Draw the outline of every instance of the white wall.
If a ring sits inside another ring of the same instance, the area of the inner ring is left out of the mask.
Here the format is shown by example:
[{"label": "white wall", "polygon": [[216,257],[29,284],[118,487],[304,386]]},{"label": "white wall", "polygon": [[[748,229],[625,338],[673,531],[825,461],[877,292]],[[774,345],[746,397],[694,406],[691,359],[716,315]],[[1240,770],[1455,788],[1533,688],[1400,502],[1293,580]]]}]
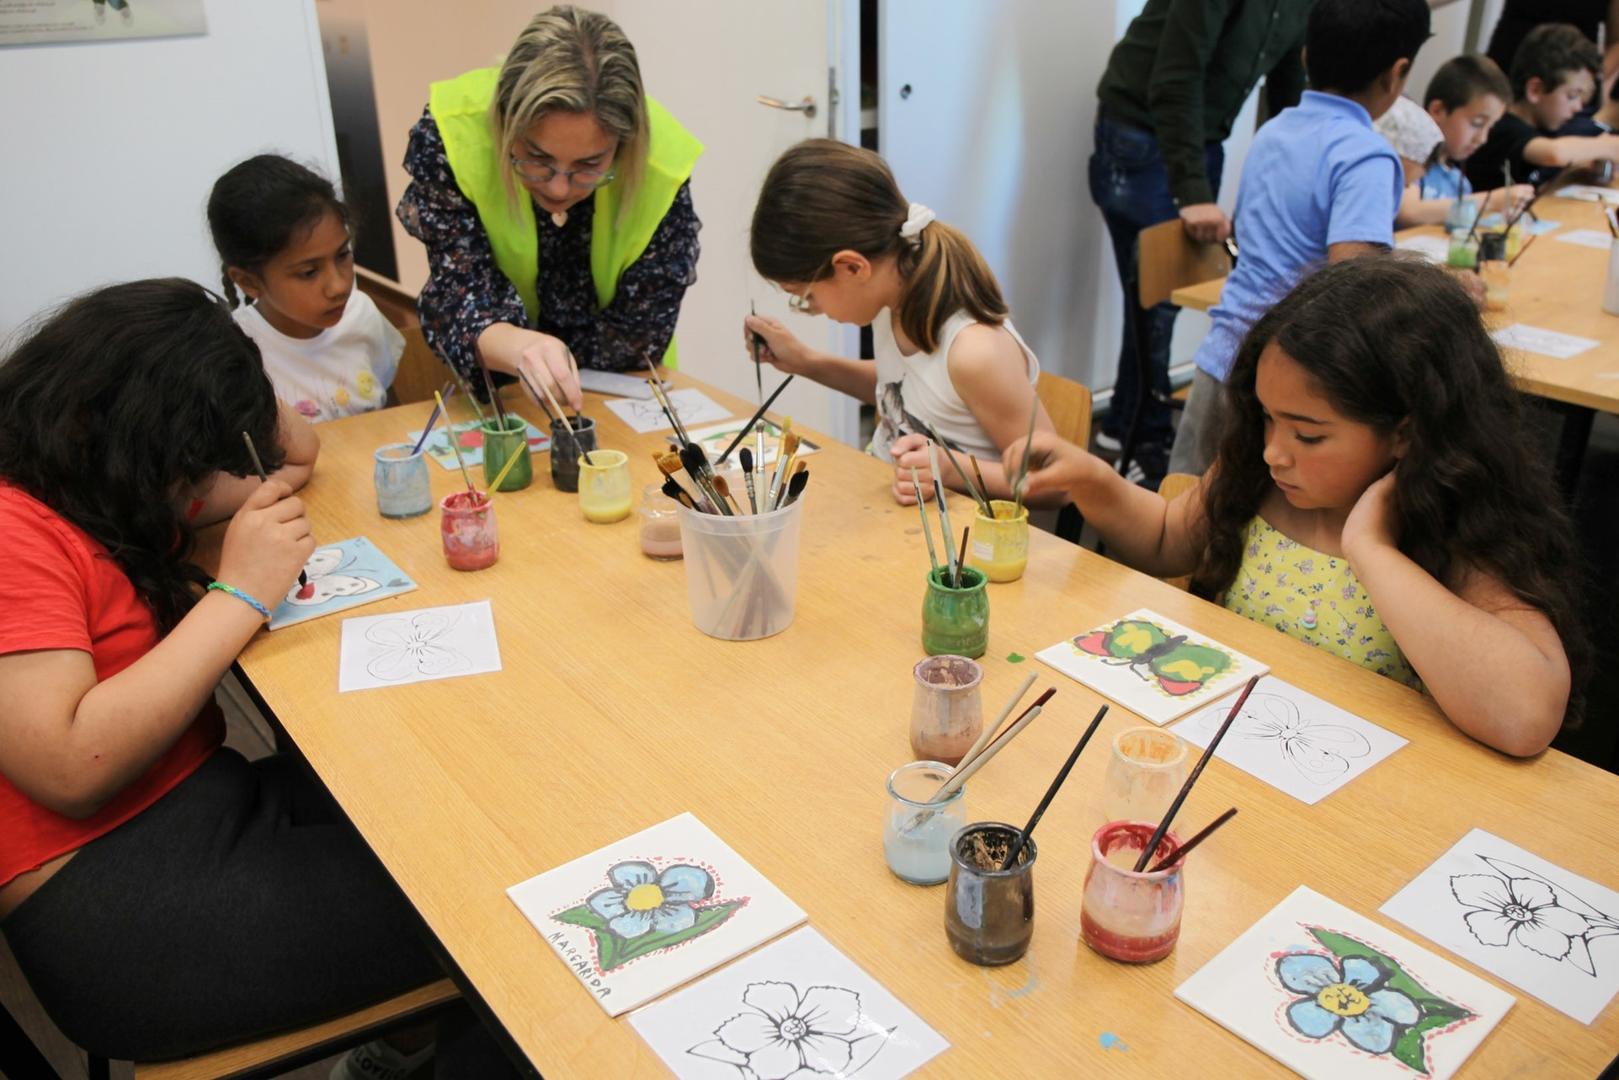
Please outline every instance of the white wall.
[{"label": "white wall", "polygon": [[218,289],[219,265],[208,240],[204,215],[207,194],[215,178],[232,164],[259,151],[276,150],[337,176],[335,146],[313,0],[206,0],[207,34],[193,37],[7,47],[0,51],[0,101],[6,102],[5,164],[0,173],[0,335],[8,335],[38,311],[99,284],[151,276],[185,275]]}]

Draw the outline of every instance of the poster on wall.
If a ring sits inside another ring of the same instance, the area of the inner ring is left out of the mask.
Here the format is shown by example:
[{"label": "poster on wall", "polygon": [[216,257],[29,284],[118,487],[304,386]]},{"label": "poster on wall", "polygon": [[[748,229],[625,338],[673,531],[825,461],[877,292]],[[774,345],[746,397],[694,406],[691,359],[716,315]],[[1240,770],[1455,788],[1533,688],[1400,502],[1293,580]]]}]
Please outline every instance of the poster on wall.
[{"label": "poster on wall", "polygon": [[63,42],[106,41],[205,34],[204,0],[0,0],[0,46]]}]

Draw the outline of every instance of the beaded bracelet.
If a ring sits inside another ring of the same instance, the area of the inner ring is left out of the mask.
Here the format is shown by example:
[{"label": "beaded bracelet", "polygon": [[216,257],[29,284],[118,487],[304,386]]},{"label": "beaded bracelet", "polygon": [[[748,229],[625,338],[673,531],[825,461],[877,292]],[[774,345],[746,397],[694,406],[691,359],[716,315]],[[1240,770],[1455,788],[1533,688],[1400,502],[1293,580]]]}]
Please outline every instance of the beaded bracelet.
[{"label": "beaded bracelet", "polygon": [[270,610],[263,604],[247,593],[231,585],[218,581],[214,581],[207,586],[208,590],[221,592],[234,597],[249,605],[258,612],[263,619],[268,620],[271,616]]}]

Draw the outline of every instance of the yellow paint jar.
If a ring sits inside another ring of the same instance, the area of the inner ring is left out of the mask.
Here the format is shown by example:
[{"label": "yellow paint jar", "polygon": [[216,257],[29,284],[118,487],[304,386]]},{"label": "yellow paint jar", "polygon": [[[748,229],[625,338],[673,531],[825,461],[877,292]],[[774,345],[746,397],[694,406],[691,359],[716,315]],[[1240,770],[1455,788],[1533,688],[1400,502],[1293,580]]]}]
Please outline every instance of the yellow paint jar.
[{"label": "yellow paint jar", "polygon": [[985,517],[980,509],[971,530],[967,565],[982,570],[991,582],[1004,583],[1018,580],[1026,568],[1029,544],[1028,510],[1009,500],[991,500],[990,505],[995,514],[994,518]]},{"label": "yellow paint jar", "polygon": [[631,509],[631,487],[627,454],[616,450],[592,450],[578,458],[578,496],[581,509],[585,517],[592,522],[604,524],[617,522],[627,517]]}]

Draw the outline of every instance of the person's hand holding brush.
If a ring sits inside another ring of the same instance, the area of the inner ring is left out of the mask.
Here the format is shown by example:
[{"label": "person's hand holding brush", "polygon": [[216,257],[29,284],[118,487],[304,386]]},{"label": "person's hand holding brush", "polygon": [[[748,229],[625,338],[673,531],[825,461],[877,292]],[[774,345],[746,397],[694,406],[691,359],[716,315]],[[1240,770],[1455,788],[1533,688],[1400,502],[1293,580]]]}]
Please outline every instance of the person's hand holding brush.
[{"label": "person's hand holding brush", "polygon": [[1024,500],[1029,501],[1041,495],[1056,492],[1071,493],[1080,488],[1115,475],[1110,467],[1099,458],[1050,431],[1036,430],[1030,439],[1019,438],[1003,451],[1003,467],[1007,476],[1016,476],[1021,468],[1025,452],[1029,455],[1028,470],[1024,485]]}]

